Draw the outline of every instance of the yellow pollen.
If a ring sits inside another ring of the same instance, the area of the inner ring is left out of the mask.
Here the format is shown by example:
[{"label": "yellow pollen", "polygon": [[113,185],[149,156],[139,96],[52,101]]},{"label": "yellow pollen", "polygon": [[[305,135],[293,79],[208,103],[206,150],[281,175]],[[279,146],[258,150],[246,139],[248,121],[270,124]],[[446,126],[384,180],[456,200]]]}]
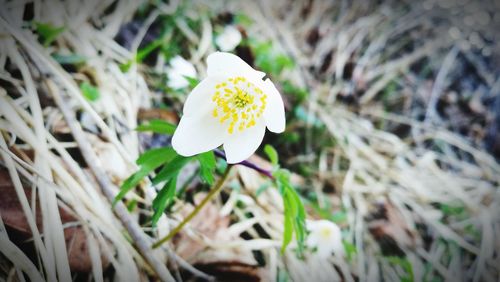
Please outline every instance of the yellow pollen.
[{"label": "yellow pollen", "polygon": [[259,119],[266,108],[267,102],[267,95],[259,88],[245,78],[241,77],[233,77],[226,80],[215,85],[215,90],[212,99],[214,106],[212,113],[213,117],[218,119],[221,124],[226,124],[228,133],[233,135],[236,126],[240,132],[257,124],[257,119]]}]

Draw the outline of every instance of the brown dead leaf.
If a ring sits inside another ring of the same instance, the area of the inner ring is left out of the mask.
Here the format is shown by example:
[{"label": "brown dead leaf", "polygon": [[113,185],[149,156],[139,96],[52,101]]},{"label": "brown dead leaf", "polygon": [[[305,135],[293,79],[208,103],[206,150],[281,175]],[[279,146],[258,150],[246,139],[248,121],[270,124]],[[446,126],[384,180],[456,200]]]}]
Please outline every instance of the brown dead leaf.
[{"label": "brown dead leaf", "polygon": [[[189,225],[191,229],[207,238],[214,240],[215,239],[222,239],[223,231],[227,229],[229,225],[230,219],[228,216],[220,216],[218,208],[213,204],[208,203],[190,222]],[[207,247],[201,240],[198,240],[192,236],[189,231],[184,230],[175,237],[174,240],[175,249],[177,254],[188,261],[194,258],[203,250]],[[194,208],[192,205],[185,205],[180,212],[183,216],[187,216]],[[195,196],[195,202],[200,202],[207,194],[200,193]]]},{"label": "brown dead leaf", "polygon": [[140,108],[138,114],[138,119],[141,120],[145,120],[160,119],[164,120],[173,124],[177,124],[179,122],[179,118],[175,112],[173,111],[162,109],[150,109]]},{"label": "brown dead leaf", "polygon": [[[217,281],[267,281],[268,274],[265,269],[258,267],[251,251],[247,249],[233,248],[211,248],[201,237],[207,238],[211,241],[215,241],[219,244],[236,240],[242,238],[229,236],[227,232],[230,222],[229,216],[221,216],[218,207],[214,204],[208,203],[197,216],[193,218],[189,224],[190,230],[185,229],[174,238],[174,244],[176,253],[189,262],[198,269],[206,273],[215,277]],[[184,206],[180,212],[185,216],[193,210],[193,206]],[[195,198],[195,202],[199,203],[207,194],[199,193]]]},{"label": "brown dead leaf", "polygon": [[[10,234],[15,234],[11,238],[19,247],[27,252],[27,255],[34,254],[31,245],[25,244],[32,236],[32,234],[18,198],[7,170],[0,167],[0,196],[0,214]],[[69,227],[64,230],[70,268],[72,272],[82,272],[86,273],[92,271],[92,264],[87,245],[86,235],[82,228],[78,227]],[[60,208],[59,211],[63,224],[77,221],[77,219],[65,210]],[[36,219],[36,223],[39,230],[43,233],[43,223],[41,210],[37,201]],[[31,189],[24,187],[24,192],[30,202],[31,200]],[[103,256],[102,260],[104,269],[109,263]]]},{"label": "brown dead leaf", "polygon": [[200,263],[193,265],[198,269],[216,278],[216,281],[234,281],[249,282],[268,281],[264,279],[265,275],[263,275],[264,269],[257,266],[241,263],[237,261],[226,261],[224,262]]},{"label": "brown dead leaf", "polygon": [[379,243],[381,247],[382,251],[385,255],[404,255],[404,254],[400,247],[405,247],[414,248],[416,244],[414,234],[406,223],[404,218],[394,205],[387,199],[377,207],[377,211],[373,212],[371,220],[369,219],[368,227],[370,232]]}]

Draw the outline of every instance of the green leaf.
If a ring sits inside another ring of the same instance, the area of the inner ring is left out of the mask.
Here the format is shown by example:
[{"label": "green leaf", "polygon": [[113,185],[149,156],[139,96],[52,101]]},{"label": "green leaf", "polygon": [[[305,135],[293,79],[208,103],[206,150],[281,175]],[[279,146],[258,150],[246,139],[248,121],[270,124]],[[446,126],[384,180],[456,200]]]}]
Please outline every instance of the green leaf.
[{"label": "green leaf", "polygon": [[193,88],[199,84],[199,80],[198,79],[193,77],[187,76],[184,75],[183,77],[188,81],[190,88]]},{"label": "green leaf", "polygon": [[289,181],[290,173],[283,169],[279,169],[274,174],[276,180],[276,184],[279,189],[283,199],[284,209],[284,233],[283,242],[281,250],[283,252],[291,241],[291,238],[295,232],[298,245],[298,252],[301,256],[303,252],[306,234],[305,221],[306,213],[302,202],[299,196]]},{"label": "green leaf", "polygon": [[273,166],[277,166],[279,161],[278,156],[278,154],[275,148],[272,146],[268,144],[266,144],[264,148],[264,151],[273,165]]},{"label": "green leaf", "polygon": [[223,174],[226,169],[228,165],[226,161],[221,158],[219,158],[218,160],[217,158],[216,165],[216,169],[218,173]]},{"label": "green leaf", "polygon": [[163,120],[157,119],[153,119],[155,120],[151,120],[147,123],[139,125],[136,129],[136,130],[141,132],[150,131],[161,134],[164,134],[171,135],[175,132],[176,126]]},{"label": "green leaf", "polygon": [[283,240],[281,250],[282,254],[291,241],[293,237],[293,230],[294,232],[293,224],[293,214],[290,208],[289,201],[288,197],[283,197],[283,203],[285,208],[284,211],[284,229]]},{"label": "green leaf", "polygon": [[152,226],[154,227],[159,219],[166,208],[173,200],[175,196],[176,192],[177,175],[173,176],[163,187],[159,192],[153,201],[152,205],[154,212],[151,220],[152,222]]},{"label": "green leaf", "polygon": [[295,86],[291,81],[287,80],[286,80],[281,84],[282,86],[283,92],[286,94],[292,95],[297,98],[297,100],[296,104],[300,104],[303,101],[308,97],[308,93],[306,89]]},{"label": "green leaf", "polygon": [[62,65],[82,65],[86,62],[87,58],[83,56],[76,54],[71,54],[67,55],[57,54],[57,53],[51,55],[55,61]]},{"label": "green leaf", "polygon": [[407,274],[406,276],[400,277],[401,281],[413,282],[413,276],[414,276],[413,272],[413,268],[411,264],[407,259],[395,256],[389,256],[385,258],[392,264],[401,266],[403,269]]},{"label": "green leaf", "polygon": [[127,62],[119,65],[120,70],[124,73],[127,73],[131,67],[135,60],[128,60]]},{"label": "green leaf", "polygon": [[90,101],[95,101],[100,98],[100,93],[98,89],[87,82],[84,82],[80,84],[80,88],[85,98]]},{"label": "green leaf", "polygon": [[42,44],[46,47],[50,45],[65,29],[65,27],[64,26],[58,27],[51,25],[53,24],[47,23],[35,22],[35,29],[37,33],[41,38],[42,40]]},{"label": "green leaf", "polygon": [[237,13],[234,17],[234,22],[235,24],[244,26],[248,27],[252,25],[253,24],[253,20],[249,17],[243,13]]},{"label": "green leaf", "polygon": [[354,256],[357,252],[356,246],[347,241],[342,240],[344,241],[342,241],[344,249],[346,252],[348,262],[352,260]]},{"label": "green leaf", "polygon": [[269,74],[279,76],[284,69],[294,68],[294,63],[292,59],[284,54],[277,53],[274,49],[271,41],[263,42],[250,41],[250,45],[255,53],[255,65],[260,69],[265,72]]},{"label": "green leaf", "polygon": [[130,213],[131,212],[135,209],[137,205],[137,201],[136,199],[132,199],[127,205],[127,209]]},{"label": "green leaf", "polygon": [[160,38],[153,41],[149,44],[143,48],[140,49],[137,53],[136,58],[136,62],[141,62],[153,51],[157,48],[162,45],[163,41],[162,38]]},{"label": "green leaf", "polygon": [[203,153],[196,156],[200,164],[200,175],[203,181],[211,185],[213,184],[214,180],[214,176],[216,165],[216,160],[213,151],[209,151],[204,153]]},{"label": "green leaf", "polygon": [[295,221],[294,224],[294,230],[298,244],[298,250],[299,254],[302,254],[303,252],[305,241],[306,235],[306,231],[305,222],[306,214],[305,209],[301,201],[299,196],[295,190],[295,189],[292,188],[290,189],[293,200],[296,207]]},{"label": "green leaf", "polygon": [[275,60],[277,67],[276,71],[279,73],[283,70],[286,69],[290,69],[294,67],[294,63],[292,59],[286,55],[280,54],[275,57]]},{"label": "green leaf", "polygon": [[173,159],[173,160],[163,167],[158,173],[155,178],[151,179],[153,184],[157,184],[164,181],[168,181],[172,178],[176,176],[179,172],[187,163],[193,159],[192,157],[185,157],[178,155]]},{"label": "green leaf", "polygon": [[173,148],[169,147],[163,148],[158,148],[150,150],[141,155],[136,162],[140,167],[138,171],[133,174],[123,182],[121,186],[120,191],[114,199],[113,204],[114,205],[119,201],[134,187],[145,177],[152,171],[165,163],[166,163],[173,159],[177,155]]}]

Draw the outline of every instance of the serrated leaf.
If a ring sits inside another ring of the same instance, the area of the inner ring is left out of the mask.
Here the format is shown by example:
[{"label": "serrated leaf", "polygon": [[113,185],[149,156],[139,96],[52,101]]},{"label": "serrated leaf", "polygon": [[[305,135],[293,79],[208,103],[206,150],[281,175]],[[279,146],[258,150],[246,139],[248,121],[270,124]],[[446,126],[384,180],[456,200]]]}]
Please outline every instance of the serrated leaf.
[{"label": "serrated leaf", "polygon": [[95,101],[99,99],[100,97],[100,93],[98,89],[87,82],[84,82],[80,84],[80,88],[85,98],[90,101]]},{"label": "serrated leaf", "polygon": [[173,160],[163,167],[158,173],[155,178],[152,179],[152,184],[156,184],[160,183],[164,181],[168,181],[179,173],[179,172],[188,162],[192,160],[192,157],[185,157],[178,155],[173,159]]},{"label": "serrated leaf", "polygon": [[42,40],[42,44],[46,47],[50,45],[65,29],[65,27],[64,26],[58,27],[48,23],[35,22],[35,29],[37,33],[41,38]]},{"label": "serrated leaf", "polygon": [[210,151],[203,153],[196,156],[200,164],[200,175],[203,181],[211,185],[214,181],[214,176],[216,165],[216,160],[213,151]]},{"label": "serrated leaf", "polygon": [[162,155],[165,161],[169,161],[173,159],[173,158],[177,156],[177,154],[173,148],[171,147],[163,147],[159,148],[156,148],[149,150],[145,152],[136,160],[136,164],[142,166],[146,166],[152,164],[156,164],[154,163],[158,158],[162,159]]},{"label": "serrated leaf", "polygon": [[139,125],[136,129],[138,131],[142,132],[149,131],[157,133],[162,134],[172,135],[175,131],[176,130],[176,126],[163,120],[157,119],[153,119],[155,120],[151,120],[147,123]]},{"label": "serrated leaf", "polygon": [[175,196],[176,192],[177,175],[173,176],[163,187],[159,192],[153,201],[152,205],[154,212],[151,220],[152,222],[152,226],[156,226],[157,221],[158,221],[165,209],[173,200]]},{"label": "serrated leaf", "polygon": [[145,177],[152,171],[162,165],[168,162],[177,155],[173,148],[170,147],[166,148],[158,148],[150,150],[141,155],[136,162],[140,167],[138,171],[133,174],[123,182],[120,188],[120,192],[116,196],[113,202],[113,206],[119,201],[133,188]]},{"label": "serrated leaf", "polygon": [[266,144],[264,148],[264,151],[273,165],[276,166],[277,166],[279,161],[278,156],[278,154],[275,148],[272,146],[268,144]]},{"label": "serrated leaf", "polygon": [[279,189],[283,199],[284,209],[284,231],[282,249],[281,249],[283,253],[287,246],[291,241],[291,237],[293,237],[293,233],[295,233],[298,245],[298,251],[299,255],[302,255],[306,234],[305,221],[306,213],[302,202],[298,194],[290,183],[289,179],[290,175],[289,172],[283,169],[279,169],[274,173],[276,184]]},{"label": "serrated leaf", "polygon": [[285,207],[284,214],[284,229],[283,240],[281,249],[281,253],[285,253],[284,252],[291,241],[293,237],[293,216],[289,208],[286,208],[287,204],[287,202],[286,198],[283,198],[283,202]]}]

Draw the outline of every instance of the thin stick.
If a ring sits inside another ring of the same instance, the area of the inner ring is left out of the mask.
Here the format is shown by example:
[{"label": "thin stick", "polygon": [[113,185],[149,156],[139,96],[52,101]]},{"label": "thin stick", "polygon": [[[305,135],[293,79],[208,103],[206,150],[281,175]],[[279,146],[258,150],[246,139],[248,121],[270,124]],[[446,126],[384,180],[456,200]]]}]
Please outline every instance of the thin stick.
[{"label": "thin stick", "polygon": [[223,175],[212,188],[208,194],[194,210],[176,227],[166,236],[161,239],[152,245],[153,249],[160,247],[164,243],[168,241],[180,231],[181,231],[184,226],[195,216],[199,213],[204,206],[222,189],[223,185],[229,174],[232,165],[228,165]]},{"label": "thin stick", "polygon": [[[105,173],[105,171],[87,139],[86,138],[79,124],[76,120],[71,110],[63,100],[52,80],[47,80],[47,85],[57,105],[61,111],[70,129],[75,140],[78,144],[84,158],[95,177],[101,188],[103,193],[107,198],[110,203],[113,202],[115,196],[113,190],[113,185],[109,178]],[[122,202],[118,202],[115,206],[114,211],[127,230],[142,255],[151,266],[162,281],[175,281],[165,265],[154,256],[153,252],[149,246],[149,240],[142,231],[140,227],[130,216],[125,206]]]}]

